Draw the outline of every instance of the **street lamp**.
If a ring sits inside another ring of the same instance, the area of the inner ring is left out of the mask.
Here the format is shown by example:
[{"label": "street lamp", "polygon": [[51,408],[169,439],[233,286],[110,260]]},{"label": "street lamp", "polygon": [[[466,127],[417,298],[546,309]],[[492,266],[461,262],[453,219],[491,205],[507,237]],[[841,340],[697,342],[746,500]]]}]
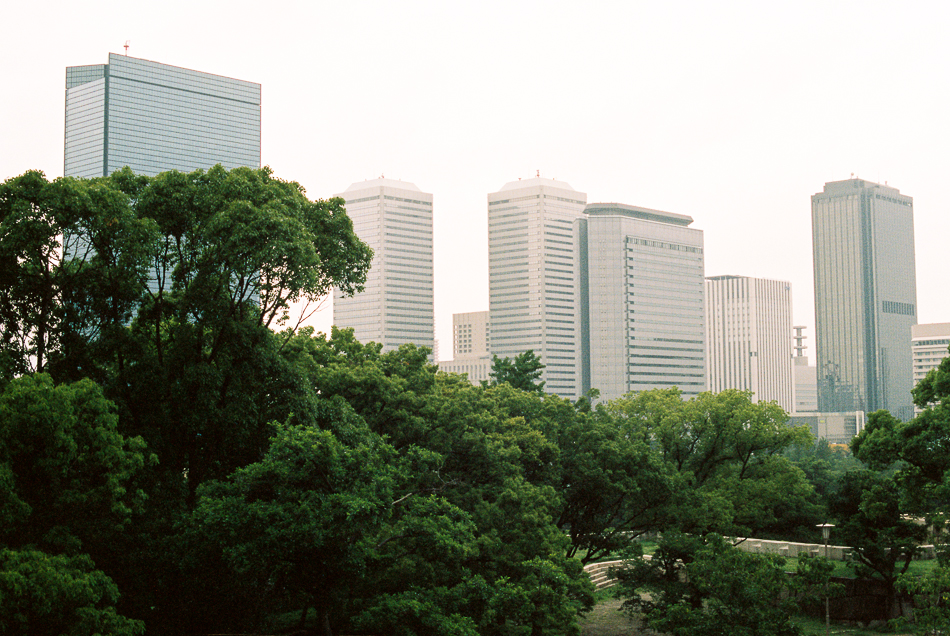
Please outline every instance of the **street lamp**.
[{"label": "street lamp", "polygon": [[[828,546],[831,528],[835,527],[834,524],[827,524],[818,524],[816,527],[821,528],[825,547],[825,559],[828,560]],[[826,636],[830,635],[830,612],[829,605],[828,580],[826,580],[825,591],[826,626]]]}]

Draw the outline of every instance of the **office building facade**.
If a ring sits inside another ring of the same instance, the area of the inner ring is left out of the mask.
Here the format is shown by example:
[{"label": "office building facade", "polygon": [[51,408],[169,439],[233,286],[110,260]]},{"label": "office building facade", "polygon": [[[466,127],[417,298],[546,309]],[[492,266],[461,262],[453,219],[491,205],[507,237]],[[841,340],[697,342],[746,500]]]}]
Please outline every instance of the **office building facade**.
[{"label": "office building facade", "polygon": [[67,67],[66,72],[64,172],[66,176],[90,178],[106,176],[127,165],[137,174],[152,175],[169,170],[190,171],[209,168],[219,163],[229,169],[241,166],[259,168],[261,163],[261,88],[259,84],[110,53],[108,64]]},{"label": "office building facade", "polygon": [[755,401],[774,401],[790,413],[794,408],[794,384],[792,358],[792,308],[791,287],[789,282],[738,276],[715,276],[705,280],[708,386],[709,390],[717,393],[727,389],[751,390]]},{"label": "office building facade", "polygon": [[489,380],[493,361],[488,349],[490,329],[489,316],[489,311],[474,312],[453,314],[453,351],[454,359],[450,361],[439,361],[440,370],[452,373],[463,373],[467,375],[470,381],[474,384]]},{"label": "office building facade", "polygon": [[533,350],[545,366],[542,376],[546,391],[569,399],[581,396],[581,354],[578,221],[584,216],[586,194],[576,191],[565,182],[538,177],[506,183],[498,192],[488,194],[490,326],[489,352],[502,358],[512,358],[527,350]]},{"label": "office building facade", "polygon": [[353,328],[356,338],[362,342],[382,343],[384,351],[394,350],[403,344],[410,343],[432,349],[434,345],[433,209],[433,196],[410,183],[391,179],[380,178],[353,184],[340,195],[346,202],[346,209],[358,237],[373,249],[374,254],[363,292],[347,297],[335,288],[333,299],[333,324],[341,328]]},{"label": "office building facade", "polygon": [[912,417],[911,327],[916,323],[917,306],[912,198],[894,188],[858,179],[825,183],[823,191],[812,196],[812,215],[819,411],[827,412],[873,411],[885,408],[903,421]]},{"label": "office building facade", "polygon": [[588,205],[580,232],[583,239],[582,259],[585,265],[582,275],[583,294],[584,376],[585,385],[599,390],[602,399],[612,399],[629,392],[677,386],[686,399],[706,390],[703,232],[690,226],[694,219],[689,216],[614,203]]},{"label": "office building facade", "polygon": [[[950,347],[950,323],[932,323],[912,326],[912,351],[913,385],[915,386],[926,377],[929,371],[939,366],[943,359],[948,357],[948,347]],[[915,407],[915,413],[919,413],[921,409]]]},{"label": "office building facade", "polygon": [[789,426],[800,426],[805,425],[809,426],[813,435],[817,438],[822,438],[833,444],[849,445],[855,436],[863,430],[865,425],[865,413],[861,411],[853,412],[820,412],[792,415],[788,422]]}]

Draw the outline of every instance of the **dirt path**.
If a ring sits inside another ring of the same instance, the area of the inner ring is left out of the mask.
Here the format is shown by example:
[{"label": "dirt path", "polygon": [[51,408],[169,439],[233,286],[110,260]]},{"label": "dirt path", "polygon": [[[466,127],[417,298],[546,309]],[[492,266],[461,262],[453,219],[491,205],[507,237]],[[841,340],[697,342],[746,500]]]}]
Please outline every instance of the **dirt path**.
[{"label": "dirt path", "polygon": [[649,631],[641,631],[639,622],[630,618],[620,610],[621,600],[617,599],[607,599],[597,604],[591,613],[579,620],[581,636],[646,636],[655,632]]}]

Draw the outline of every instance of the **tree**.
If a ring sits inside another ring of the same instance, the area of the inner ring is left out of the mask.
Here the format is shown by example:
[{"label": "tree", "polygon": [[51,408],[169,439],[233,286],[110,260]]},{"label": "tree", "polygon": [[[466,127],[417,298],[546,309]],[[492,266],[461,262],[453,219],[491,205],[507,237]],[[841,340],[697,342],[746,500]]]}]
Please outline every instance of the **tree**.
[{"label": "tree", "polygon": [[147,460],[144,443],[140,438],[127,439],[118,433],[115,409],[103,396],[100,388],[88,379],[69,385],[55,386],[48,375],[41,374],[13,379],[0,394],[0,520],[0,544],[14,548],[37,548],[46,550],[74,552],[102,546],[127,523],[134,510],[141,509],[145,498],[143,492],[133,486],[133,478]]},{"label": "tree", "polygon": [[53,556],[34,550],[20,551],[0,548],[0,634],[60,634],[68,636],[92,636],[100,634],[114,634],[118,636],[138,636],[145,632],[143,622],[128,619],[117,614],[114,607],[119,595],[115,584],[100,571],[93,569],[92,561],[87,555],[71,556]]},{"label": "tree", "polygon": [[493,357],[492,369],[490,373],[491,381],[487,384],[496,386],[506,382],[513,387],[521,390],[543,394],[545,381],[538,382],[545,367],[531,349],[517,355],[514,359]]},{"label": "tree", "polygon": [[[426,352],[407,345],[383,354],[377,345],[357,343],[350,332],[334,330],[328,338],[297,335],[284,348],[296,368],[307,369],[315,390],[324,398],[343,397],[377,434],[384,435],[406,467],[408,490],[435,492],[469,516],[473,525],[470,555],[455,564],[466,572],[451,586],[446,583],[445,606],[473,620],[482,634],[503,634],[520,629],[553,629],[537,617],[573,615],[593,604],[592,589],[578,560],[567,557],[568,540],[556,524],[560,504],[557,432],[563,420],[575,417],[575,407],[564,399],[516,389],[506,383],[490,387],[475,387],[459,376],[440,373],[427,360]],[[552,568],[563,573],[564,594],[536,595],[531,592],[544,568]],[[498,612],[500,589],[510,598],[515,588],[523,590],[516,596],[536,609],[529,610],[527,604],[510,617]],[[375,589],[377,599],[406,600],[405,587],[386,576],[392,587]],[[380,620],[384,616],[367,606],[360,620]],[[406,620],[411,622],[420,605],[404,605]],[[433,588],[419,585],[418,598],[433,598]],[[387,631],[393,626],[385,621],[382,628],[365,626],[367,630]],[[570,630],[573,619],[560,626]]]},{"label": "tree", "polygon": [[900,617],[893,622],[896,629],[912,629],[915,633],[927,636],[940,636],[950,624],[950,569],[944,563],[921,576],[900,575],[897,585],[898,589],[912,598],[914,603],[913,622],[908,621],[906,617]]},{"label": "tree", "polygon": [[202,487],[193,520],[199,530],[218,542],[232,567],[272,598],[288,595],[306,607],[316,607],[320,628],[327,636],[331,635],[331,615],[352,605],[351,595],[370,585],[373,592],[385,591],[386,569],[397,567],[402,575],[407,574],[406,558],[413,557],[413,567],[425,570],[403,580],[404,585],[427,579],[430,591],[454,582],[449,574],[457,569],[454,565],[470,551],[471,529],[467,515],[437,496],[400,490],[407,480],[400,473],[394,450],[366,428],[341,400],[334,401],[339,416],[333,431],[301,426],[280,426],[263,461],[238,470],[227,482],[210,482]]},{"label": "tree", "polygon": [[787,461],[781,454],[790,446],[811,439],[807,428],[787,426],[787,414],[774,403],[753,402],[749,392],[730,390],[716,394],[704,393],[685,402],[677,388],[639,392],[610,402],[606,407],[607,412],[626,427],[629,436],[647,444],[669,475],[671,496],[664,504],[656,521],[657,529],[677,528],[691,532],[720,532],[733,535],[752,536],[778,531],[778,526],[794,526],[799,511],[813,496],[802,472]]},{"label": "tree", "polygon": [[630,614],[641,615],[650,629],[676,636],[791,636],[799,632],[790,619],[796,604],[785,594],[788,583],[783,567],[784,559],[773,555],[756,555],[741,551],[717,535],[691,536],[669,532],[663,538],[651,559],[635,558],[618,571],[618,596],[625,598],[624,607]]},{"label": "tree", "polygon": [[38,374],[11,379],[0,394],[0,633],[119,634],[142,634],[143,623],[119,616],[114,608],[119,596],[115,583],[94,565],[87,553],[107,554],[135,511],[141,510],[145,497],[133,480],[147,460],[141,438],[126,439],[117,432],[115,407],[104,398],[100,388],[89,380],[56,387],[48,375]]},{"label": "tree", "polygon": [[566,531],[572,541],[567,556],[580,558],[586,564],[622,550],[637,536],[664,528],[670,504],[674,497],[674,472],[659,456],[629,420],[613,417],[602,405],[590,413],[576,412],[560,419],[561,425],[555,437],[560,451],[558,465],[561,472],[558,486],[562,501],[558,516],[558,525]]},{"label": "tree", "polygon": [[892,614],[901,608],[895,608],[896,583],[900,575],[905,573],[926,534],[926,528],[903,513],[900,487],[892,476],[867,470],[859,470],[846,473],[842,490],[831,500],[831,511],[839,523],[835,532],[843,544],[852,546],[852,556],[849,563],[858,576],[878,579],[885,584],[887,595],[887,611]]},{"label": "tree", "polygon": [[64,178],[49,183],[41,171],[31,171],[0,184],[0,353],[0,380],[31,371],[42,372],[51,370],[65,358],[73,357],[72,366],[81,365],[84,349],[79,343],[98,340],[110,341],[118,327],[131,319],[147,277],[148,253],[156,236],[154,223],[135,216],[128,196],[108,181],[87,181]]}]

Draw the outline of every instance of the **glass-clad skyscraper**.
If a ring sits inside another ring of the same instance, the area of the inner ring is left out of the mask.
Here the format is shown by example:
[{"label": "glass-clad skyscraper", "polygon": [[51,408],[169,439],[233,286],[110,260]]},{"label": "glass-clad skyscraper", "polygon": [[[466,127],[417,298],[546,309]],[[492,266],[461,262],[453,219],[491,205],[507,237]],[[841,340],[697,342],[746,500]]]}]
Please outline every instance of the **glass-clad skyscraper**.
[{"label": "glass-clad skyscraper", "polygon": [[694,220],[690,216],[617,203],[595,203],[587,206],[585,220],[581,221],[583,308],[583,330],[589,349],[584,352],[584,385],[599,390],[602,399],[612,399],[629,392],[676,386],[685,397],[693,397],[706,389],[703,231],[689,227]]},{"label": "glass-clad skyscraper", "polygon": [[916,280],[912,198],[891,187],[854,178],[825,184],[823,191],[812,196],[812,214],[819,411],[830,412],[887,410],[904,421],[912,417],[911,327],[916,323]]},{"label": "glass-clad skyscraper", "polygon": [[502,358],[512,358],[527,350],[532,350],[546,366],[542,374],[546,391],[567,398],[578,398],[581,394],[580,267],[578,221],[583,215],[587,194],[575,191],[568,183],[537,177],[508,183],[498,191],[488,195],[490,321],[490,352]]},{"label": "glass-clad skyscraper", "polygon": [[380,178],[352,184],[342,195],[356,235],[375,251],[363,292],[347,297],[334,289],[333,308],[333,323],[340,328],[353,328],[356,338],[362,342],[378,342],[386,352],[408,342],[433,349],[434,345],[433,201],[433,196],[410,183],[391,179]]},{"label": "glass-clad skyscraper", "polygon": [[64,175],[89,178],[108,175],[127,165],[137,174],[152,175],[169,170],[189,171],[209,168],[219,163],[228,169],[241,166],[261,167],[261,88],[259,84],[167,65],[111,53],[108,64],[68,67],[66,71],[65,146]]}]

